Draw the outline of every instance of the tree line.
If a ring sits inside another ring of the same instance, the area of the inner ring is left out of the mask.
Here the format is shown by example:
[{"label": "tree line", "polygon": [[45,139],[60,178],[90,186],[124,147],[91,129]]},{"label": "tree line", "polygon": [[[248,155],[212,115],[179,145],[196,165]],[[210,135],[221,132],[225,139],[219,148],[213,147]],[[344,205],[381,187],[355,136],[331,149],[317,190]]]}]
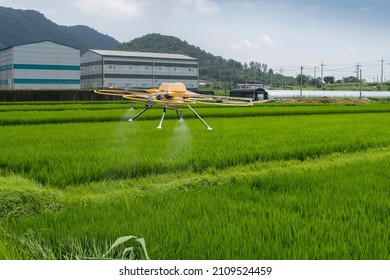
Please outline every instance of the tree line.
[{"label": "tree line", "polygon": [[183,54],[198,59],[199,63],[199,79],[207,82],[217,88],[233,87],[239,84],[263,84],[268,86],[280,88],[289,87],[296,87],[301,85],[305,87],[311,87],[324,88],[324,85],[351,84],[357,84],[360,82],[358,78],[352,76],[337,80],[332,76],[327,76],[322,79],[318,77],[317,78],[307,75],[286,76],[279,72],[275,71],[266,64],[258,61],[253,61],[242,63],[232,59],[225,59],[220,56],[216,56],[188,43],[176,37],[153,33],[132,40],[119,46],[116,50],[149,52],[170,53]]}]

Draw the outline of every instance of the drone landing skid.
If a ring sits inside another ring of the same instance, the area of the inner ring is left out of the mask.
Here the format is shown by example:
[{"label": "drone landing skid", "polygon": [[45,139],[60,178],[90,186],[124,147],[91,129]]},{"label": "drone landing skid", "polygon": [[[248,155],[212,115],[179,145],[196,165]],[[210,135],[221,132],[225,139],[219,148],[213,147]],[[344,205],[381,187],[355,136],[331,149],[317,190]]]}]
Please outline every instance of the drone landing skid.
[{"label": "drone landing skid", "polygon": [[145,109],[144,109],[133,117],[129,119],[130,122],[134,121],[137,118],[142,114],[152,107],[155,103],[150,103],[146,104],[146,105]]},{"label": "drone landing skid", "polygon": [[164,107],[163,111],[163,115],[162,116],[159,124],[157,128],[160,129],[162,129],[162,124],[166,113],[166,109],[168,108]]},{"label": "drone landing skid", "polygon": [[160,122],[157,128],[160,129],[162,129],[162,125],[164,118],[166,114],[166,110],[172,110],[176,111],[178,120],[178,122],[183,122],[183,112],[180,110],[175,108],[171,108],[167,106],[166,105],[163,109],[163,114],[161,118]]},{"label": "drone landing skid", "polygon": [[[163,109],[163,114],[160,121],[159,125],[157,127],[158,129],[162,129],[162,124],[166,114],[166,111],[167,109],[176,111],[178,120],[178,122],[183,122],[183,111],[176,108],[171,108],[167,106],[166,105]],[[135,121],[135,119],[152,107],[155,103],[152,102],[147,104],[146,105],[145,109],[144,109],[133,117],[128,120],[131,121]],[[187,104],[187,106],[201,122],[205,125],[208,130],[212,130],[212,129],[197,113],[191,106]]]},{"label": "drone landing skid", "polygon": [[208,130],[212,130],[212,128],[201,118],[191,106],[187,104],[188,107],[195,115],[206,127]]}]

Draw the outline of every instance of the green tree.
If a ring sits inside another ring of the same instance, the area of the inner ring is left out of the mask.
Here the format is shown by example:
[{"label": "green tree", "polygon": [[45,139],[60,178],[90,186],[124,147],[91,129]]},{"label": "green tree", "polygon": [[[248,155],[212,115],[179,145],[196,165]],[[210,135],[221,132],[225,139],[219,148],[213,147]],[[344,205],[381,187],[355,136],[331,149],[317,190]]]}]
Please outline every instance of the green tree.
[{"label": "green tree", "polygon": [[310,76],[309,75],[299,74],[298,74],[296,78],[298,84],[300,85],[302,80],[302,85],[305,86],[311,85],[310,84],[311,80],[312,80]]},{"label": "green tree", "polygon": [[344,77],[343,79],[343,83],[357,83],[359,82],[358,78],[353,76],[348,76],[350,77]]},{"label": "green tree", "polygon": [[328,76],[324,77],[324,82],[328,84],[333,84],[335,83],[335,79],[334,76]]}]

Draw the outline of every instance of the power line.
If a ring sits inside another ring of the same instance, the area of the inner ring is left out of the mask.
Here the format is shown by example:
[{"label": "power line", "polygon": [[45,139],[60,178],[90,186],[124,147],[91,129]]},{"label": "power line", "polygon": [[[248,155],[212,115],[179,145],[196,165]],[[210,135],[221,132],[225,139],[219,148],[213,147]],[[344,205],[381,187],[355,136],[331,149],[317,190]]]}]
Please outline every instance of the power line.
[{"label": "power line", "polygon": [[[343,73],[348,73],[353,72],[355,73],[361,69],[362,67],[366,69],[371,68],[371,71],[368,71],[368,73],[373,72],[377,73],[377,75],[380,74],[381,80],[381,82],[383,82],[385,74],[385,70],[386,60],[382,57],[381,60],[373,61],[358,62],[358,64],[354,63],[354,64],[350,63],[340,64],[326,64],[326,65],[322,62],[318,65],[320,66],[315,65],[315,66],[310,65],[311,67],[315,67],[315,69],[321,67],[321,76],[323,77],[326,69],[326,72],[336,72],[340,74]],[[299,67],[294,67],[295,71],[298,72]],[[375,67],[378,67],[377,70],[372,69]],[[325,66],[327,66],[326,68],[325,70]],[[286,66],[285,69],[287,69]],[[352,70],[350,71],[347,70]]]}]

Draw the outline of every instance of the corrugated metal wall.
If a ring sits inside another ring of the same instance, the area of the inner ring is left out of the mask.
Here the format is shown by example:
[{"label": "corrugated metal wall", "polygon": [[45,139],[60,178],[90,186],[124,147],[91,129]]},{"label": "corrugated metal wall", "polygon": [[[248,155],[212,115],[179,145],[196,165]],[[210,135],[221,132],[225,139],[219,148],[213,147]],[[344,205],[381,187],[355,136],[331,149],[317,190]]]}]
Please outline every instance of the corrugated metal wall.
[{"label": "corrugated metal wall", "polygon": [[89,89],[90,88],[97,88],[103,84],[102,56],[88,50],[81,58],[81,87]]},{"label": "corrugated metal wall", "polygon": [[0,88],[9,89],[12,84],[12,75],[13,55],[12,57],[13,50],[11,49],[6,49],[2,51],[0,51]]},{"label": "corrugated metal wall", "polygon": [[90,51],[82,56],[81,61],[82,70],[81,77],[82,88],[95,88],[99,86],[111,86],[123,88],[128,87],[140,87],[144,88],[157,87],[164,82],[182,82],[190,89],[197,89],[199,85],[198,79],[199,73],[199,69],[198,62],[186,60],[172,59],[121,57],[109,56],[100,56]]},{"label": "corrugated metal wall", "polygon": [[22,45],[13,47],[4,51],[5,52],[11,50],[13,59],[12,63],[4,67],[12,68],[6,73],[7,77],[7,87],[2,86],[2,88],[15,89],[80,89],[80,51],[76,49],[48,41]]},{"label": "corrugated metal wall", "polygon": [[[319,97],[323,98],[327,97],[331,98],[335,97],[336,98],[357,98],[361,96],[366,97],[379,98],[390,97],[390,92],[380,91],[362,91],[360,94],[360,91],[341,91],[311,90],[313,91],[307,90],[302,90],[302,97]],[[300,90],[267,90],[269,94],[270,99],[279,98],[300,98]]]}]

